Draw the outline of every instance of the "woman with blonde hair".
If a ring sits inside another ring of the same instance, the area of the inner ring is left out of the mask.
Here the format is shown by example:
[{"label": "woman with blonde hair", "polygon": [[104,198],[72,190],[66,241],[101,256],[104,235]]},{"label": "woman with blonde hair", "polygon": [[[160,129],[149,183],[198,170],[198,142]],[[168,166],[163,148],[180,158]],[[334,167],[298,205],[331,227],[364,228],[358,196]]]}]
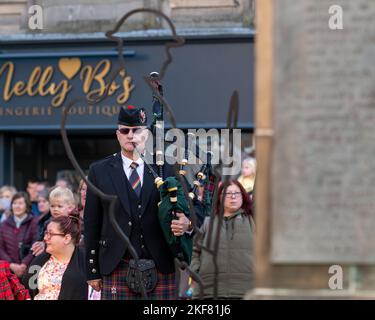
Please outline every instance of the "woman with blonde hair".
[{"label": "woman with blonde hair", "polygon": [[241,174],[238,178],[238,180],[242,186],[243,186],[248,194],[252,194],[254,187],[255,183],[256,169],[256,161],[254,158],[250,157],[249,158],[245,158],[242,163],[242,167]]}]

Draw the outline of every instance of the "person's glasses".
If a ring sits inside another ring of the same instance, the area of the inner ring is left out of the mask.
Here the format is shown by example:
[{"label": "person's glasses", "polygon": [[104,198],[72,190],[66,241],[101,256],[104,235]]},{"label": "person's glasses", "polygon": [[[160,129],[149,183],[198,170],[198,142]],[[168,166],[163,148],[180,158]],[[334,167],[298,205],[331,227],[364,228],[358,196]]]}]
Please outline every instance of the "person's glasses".
[{"label": "person's glasses", "polygon": [[45,236],[49,239],[53,236],[65,236],[65,234],[59,233],[52,233],[48,231],[46,231],[44,232],[44,236]]},{"label": "person's glasses", "polygon": [[143,128],[121,128],[117,130],[120,132],[120,133],[126,135],[130,133],[128,132],[132,131],[133,134],[138,134],[142,132]]},{"label": "person's glasses", "polygon": [[224,193],[227,198],[236,198],[241,196],[241,192],[226,192],[228,193]]}]

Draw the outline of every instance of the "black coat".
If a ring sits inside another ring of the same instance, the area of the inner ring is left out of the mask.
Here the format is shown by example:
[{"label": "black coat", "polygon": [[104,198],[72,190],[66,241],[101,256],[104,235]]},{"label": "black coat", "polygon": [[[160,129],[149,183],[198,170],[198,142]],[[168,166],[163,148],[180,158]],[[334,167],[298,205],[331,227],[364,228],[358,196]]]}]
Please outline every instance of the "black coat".
[{"label": "black coat", "polygon": [[[122,230],[128,238],[134,238],[134,232],[141,230],[143,240],[149,256],[154,260],[158,270],[163,273],[169,273],[174,272],[174,259],[171,251],[164,237],[158,218],[158,203],[160,199],[159,192],[154,184],[154,178],[145,164],[144,176],[139,207],[140,220],[134,221],[134,203],[130,204],[129,185],[124,169],[120,152],[105,159],[95,163],[90,168],[88,178],[96,187],[106,194],[117,195],[119,200],[115,208],[115,217]],[[103,200],[94,194],[89,188],[87,194],[84,217],[85,233],[84,232],[87,261],[87,278],[90,280],[102,278],[103,275],[110,275],[115,269],[127,252],[127,246],[117,233],[111,223],[109,217],[109,202]],[[165,178],[172,173],[172,167],[165,167]]]},{"label": "black coat", "polygon": [[[76,247],[74,251],[71,259],[66,269],[62,278],[61,288],[58,300],[88,300],[88,285],[86,281],[85,269],[85,254],[83,248]],[[35,271],[38,270],[50,259],[51,255],[45,252],[34,258],[28,268],[22,280],[23,283],[29,290],[31,297],[35,297],[39,291],[30,287],[31,284],[35,283],[36,275]]]},{"label": "black coat", "polygon": [[38,226],[39,230],[38,231],[38,241],[43,241],[44,237],[44,233],[46,230],[48,225],[52,218],[52,216],[50,212],[47,212],[49,213],[41,217],[37,217],[39,218],[38,222]]}]

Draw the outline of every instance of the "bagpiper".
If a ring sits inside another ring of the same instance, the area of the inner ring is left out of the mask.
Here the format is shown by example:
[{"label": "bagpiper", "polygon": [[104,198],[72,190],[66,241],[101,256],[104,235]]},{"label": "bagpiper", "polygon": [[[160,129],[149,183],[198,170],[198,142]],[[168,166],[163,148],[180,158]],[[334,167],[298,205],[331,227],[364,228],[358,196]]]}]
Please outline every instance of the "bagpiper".
[{"label": "bagpiper", "polygon": [[[109,216],[109,202],[100,198],[90,187],[87,193],[84,217],[88,283],[96,290],[101,290],[101,296],[103,300],[119,300],[142,299],[145,291],[149,300],[177,299],[177,291],[174,260],[175,257],[166,240],[158,216],[158,204],[160,200],[160,193],[155,184],[152,169],[157,170],[154,164],[146,165],[141,155],[145,150],[145,142],[149,133],[147,129],[147,118],[146,111],[142,108],[129,105],[121,108],[118,117],[116,134],[120,149],[117,153],[95,163],[90,166],[88,178],[91,183],[104,193],[110,195],[116,195],[118,199],[115,209],[115,217],[121,229],[129,239],[131,244],[135,249],[140,259],[138,265],[131,255],[129,249],[111,224]],[[181,212],[175,212],[176,216],[172,221],[170,227],[174,237],[181,237],[192,232],[192,224],[188,214]],[[173,174],[171,166],[164,166],[164,174],[166,178]]]}]

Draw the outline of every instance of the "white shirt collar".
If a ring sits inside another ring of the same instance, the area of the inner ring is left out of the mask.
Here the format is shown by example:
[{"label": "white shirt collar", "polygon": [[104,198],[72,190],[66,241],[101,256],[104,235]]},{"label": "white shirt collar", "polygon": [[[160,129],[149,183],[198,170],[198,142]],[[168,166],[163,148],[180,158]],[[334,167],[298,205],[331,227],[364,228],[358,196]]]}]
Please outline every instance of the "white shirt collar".
[{"label": "white shirt collar", "polygon": [[144,163],[145,162],[141,159],[143,158],[139,158],[135,161],[127,157],[121,152],[121,155],[123,163],[125,168],[129,168],[131,164],[131,163],[135,162],[136,163],[140,166],[142,166]]},{"label": "white shirt collar", "polygon": [[121,151],[121,153],[123,169],[127,178],[129,179],[131,174],[133,170],[130,166],[132,162],[134,162],[138,163],[138,168],[137,166],[136,170],[140,178],[141,184],[142,185],[143,185],[144,171],[144,162],[140,157],[138,160],[134,161],[123,155]]}]

